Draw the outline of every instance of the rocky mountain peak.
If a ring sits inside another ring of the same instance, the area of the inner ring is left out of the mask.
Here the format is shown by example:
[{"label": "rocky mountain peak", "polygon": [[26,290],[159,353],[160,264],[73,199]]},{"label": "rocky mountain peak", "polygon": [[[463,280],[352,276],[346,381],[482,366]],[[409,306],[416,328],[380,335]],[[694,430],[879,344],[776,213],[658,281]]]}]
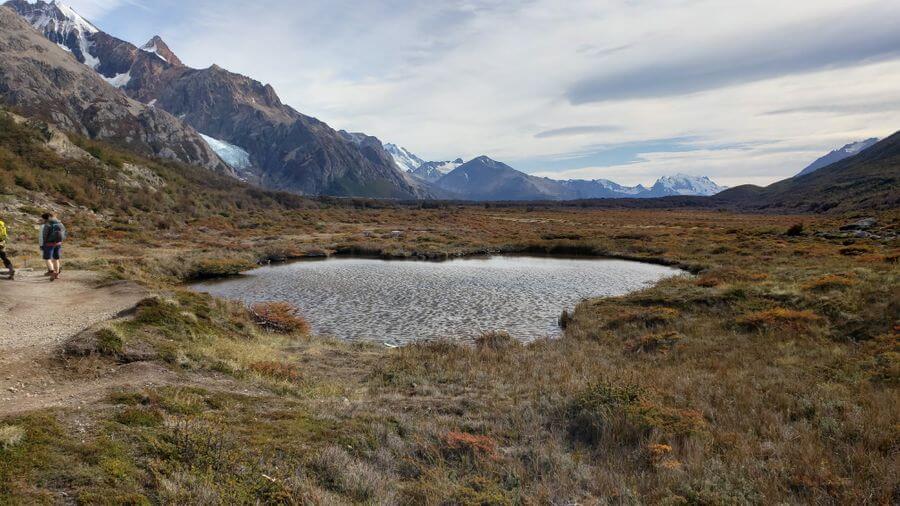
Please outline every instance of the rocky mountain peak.
[{"label": "rocky mountain peak", "polygon": [[164,61],[172,65],[181,67],[185,65],[183,63],[159,35],[156,35],[140,48],[144,51],[155,54]]},{"label": "rocky mountain peak", "polygon": [[101,31],[81,16],[73,9],[64,3],[57,0],[51,2],[24,0],[11,0],[2,5],[12,9],[50,40],[74,55],[78,61],[96,69],[99,65],[99,61],[92,55],[90,50],[94,43],[94,36]]}]

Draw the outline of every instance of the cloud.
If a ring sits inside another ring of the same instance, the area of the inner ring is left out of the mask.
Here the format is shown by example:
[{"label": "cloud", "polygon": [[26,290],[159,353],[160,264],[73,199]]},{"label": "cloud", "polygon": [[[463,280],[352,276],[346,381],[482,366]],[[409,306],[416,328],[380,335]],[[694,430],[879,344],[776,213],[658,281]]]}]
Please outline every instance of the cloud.
[{"label": "cloud", "polygon": [[749,34],[724,37],[709,41],[707,46],[675,54],[661,53],[662,58],[643,62],[640,66],[622,71],[606,72],[579,82],[569,89],[567,96],[573,104],[650,97],[664,97],[699,92],[736,84],[829,68],[840,68],[857,65],[861,62],[900,58],[900,32],[897,28],[897,21],[900,17],[900,3],[885,4],[862,7],[855,6],[831,15]]},{"label": "cloud", "polygon": [[462,0],[423,2],[415,0],[306,0],[297,3],[280,0],[153,0],[137,8],[112,0],[70,0],[77,8],[94,3],[102,18],[91,20],[114,35],[141,44],[157,32],[188,65],[203,69],[213,63],[273,85],[284,102],[337,128],[365,132],[404,146],[426,159],[443,160],[487,154],[525,171],[564,175],[576,170],[627,183],[648,181],[673,172],[701,173],[728,185],[775,180],[792,175],[812,160],[851,141],[888,135],[898,129],[896,104],[900,104],[900,31],[892,29],[900,14],[897,0],[838,0],[723,2],[719,0]]},{"label": "cloud", "polygon": [[537,139],[545,138],[570,136],[574,136],[598,133],[604,133],[620,131],[621,127],[610,125],[586,125],[584,126],[577,126],[567,127],[543,131],[534,135]]}]

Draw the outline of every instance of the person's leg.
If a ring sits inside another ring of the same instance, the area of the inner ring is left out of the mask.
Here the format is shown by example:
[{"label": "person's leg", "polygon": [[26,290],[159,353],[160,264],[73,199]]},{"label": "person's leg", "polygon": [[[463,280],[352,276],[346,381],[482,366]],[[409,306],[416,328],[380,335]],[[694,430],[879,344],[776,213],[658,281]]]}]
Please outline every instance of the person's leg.
[{"label": "person's leg", "polygon": [[45,261],[47,265],[47,274],[45,275],[49,275],[54,271],[53,269],[52,248],[45,246],[42,249],[42,257]]},{"label": "person's leg", "polygon": [[14,279],[15,271],[12,263],[8,257],[3,246],[0,246],[0,259],[9,272],[9,279]]},{"label": "person's leg", "polygon": [[51,258],[52,258],[51,263],[52,263],[51,267],[54,273],[51,275],[51,279],[56,279],[59,277],[61,265],[61,246],[57,246],[52,249]]}]

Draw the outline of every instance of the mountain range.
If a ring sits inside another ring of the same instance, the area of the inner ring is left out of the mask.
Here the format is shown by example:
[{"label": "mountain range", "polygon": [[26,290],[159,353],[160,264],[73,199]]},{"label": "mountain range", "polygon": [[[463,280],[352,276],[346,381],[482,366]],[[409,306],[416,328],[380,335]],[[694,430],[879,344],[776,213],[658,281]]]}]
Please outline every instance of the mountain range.
[{"label": "mountain range", "polygon": [[[239,169],[242,178],[267,188],[311,195],[364,196],[384,198],[411,198],[428,197],[410,184],[381,145],[363,145],[354,142],[317,119],[302,114],[282,103],[272,87],[214,65],[203,70],[187,67],[158,35],[140,47],[105,33],[61,2],[11,0],[6,4],[50,40],[37,50],[45,64],[21,58],[15,74],[32,75],[62,67],[82,77],[82,85],[70,89],[70,96],[89,96],[73,106],[69,96],[31,96],[29,102],[34,113],[41,112],[49,120],[57,121],[56,108],[69,107],[73,118],[90,116],[98,93],[119,101],[146,116],[176,117],[183,123],[182,128],[207,156],[213,153],[195,132],[216,140],[211,145],[226,158],[237,149],[247,154],[248,162]],[[5,80],[17,89],[3,94],[9,104],[18,105],[26,101],[20,95],[38,86],[22,87],[11,74]],[[13,59],[21,52],[15,42],[0,48],[0,58]],[[78,128],[90,136],[116,122],[114,117],[92,128]],[[98,79],[87,79],[88,72],[73,69],[75,60],[97,74]],[[175,152],[181,161],[194,162],[202,155]],[[13,22],[10,14],[4,14],[4,34]],[[17,39],[33,38],[16,25]],[[83,127],[72,119],[62,125]],[[106,80],[108,87],[97,85],[98,80]],[[50,82],[51,87],[62,88],[61,83]],[[221,158],[212,156],[217,164]]]},{"label": "mountain range", "polygon": [[[559,180],[529,175],[486,156],[480,156],[468,162],[462,160],[426,162],[407,172],[432,188],[440,189],[460,199],[481,201],[492,200],[565,200],[607,198],[652,198],[679,195],[714,195],[726,189],[707,178],[680,174],[660,178],[650,189],[641,185],[632,187],[624,186],[608,180]],[[404,147],[388,151],[400,153],[404,160],[422,160]]]},{"label": "mountain range", "polygon": [[[832,195],[867,195],[849,190],[859,183],[879,201],[893,199],[885,185],[897,181],[887,168],[895,162],[896,135],[882,142],[872,139],[847,145],[815,161],[795,178],[764,188],[745,186],[726,191],[708,178],[680,174],[660,178],[651,186],[624,186],[608,180],[559,180],[532,176],[483,155],[471,160],[426,161],[402,147],[360,132],[339,131],[282,103],[273,87],[214,65],[202,70],[187,66],[158,35],[140,47],[107,34],[60,1],[12,0],[0,7],[0,102],[23,115],[43,120],[85,137],[107,141],[138,153],[200,166],[265,188],[307,195],[357,196],[398,199],[521,200],[555,200],[715,196],[711,202],[732,203],[758,209],[783,208],[828,209],[844,205],[830,198],[818,199],[826,183],[838,185]],[[797,192],[806,196],[798,200],[790,196]]]}]

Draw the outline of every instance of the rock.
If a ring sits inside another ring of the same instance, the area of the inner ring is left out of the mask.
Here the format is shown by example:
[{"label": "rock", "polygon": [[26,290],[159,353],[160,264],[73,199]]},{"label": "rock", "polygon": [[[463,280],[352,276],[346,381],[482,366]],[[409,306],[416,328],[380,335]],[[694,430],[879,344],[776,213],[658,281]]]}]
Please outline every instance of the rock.
[{"label": "rock", "polygon": [[874,218],[866,218],[856,222],[845,225],[839,228],[844,231],[869,230],[877,224],[877,220]]}]

